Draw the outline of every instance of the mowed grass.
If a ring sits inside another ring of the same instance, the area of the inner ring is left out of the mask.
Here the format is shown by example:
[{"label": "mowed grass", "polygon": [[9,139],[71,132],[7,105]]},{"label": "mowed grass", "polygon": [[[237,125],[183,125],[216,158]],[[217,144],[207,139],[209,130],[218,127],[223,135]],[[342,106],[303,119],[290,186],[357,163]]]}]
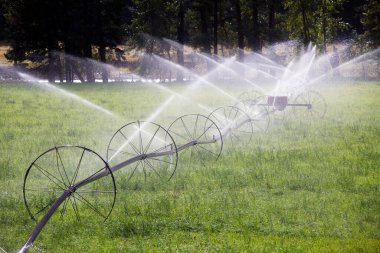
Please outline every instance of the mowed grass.
[{"label": "mowed grass", "polygon": [[[61,221],[58,215],[48,223],[31,248],[31,252],[380,252],[380,82],[359,82],[351,84],[325,85],[316,89],[326,98],[328,109],[324,119],[306,120],[294,118],[290,107],[284,120],[272,119],[269,130],[254,134],[250,144],[233,147],[225,140],[225,148],[218,161],[179,163],[176,173],[170,182],[151,177],[145,181],[134,181],[128,182],[121,170],[115,173],[118,193],[114,210],[106,222],[89,222]],[[57,93],[41,89],[25,84],[0,84],[0,247],[8,252],[18,251],[36,224],[28,215],[23,203],[22,190],[23,177],[30,163],[47,148],[62,144],[73,144],[85,146],[105,156],[108,142],[115,131],[127,122],[148,118],[171,94],[150,86],[140,84],[80,85],[70,85],[62,87],[118,114],[119,118],[113,118]],[[199,103],[210,108],[235,104],[229,98],[210,88],[195,89],[185,93],[189,86],[170,84],[169,88],[177,92],[186,94],[194,103],[181,99],[175,99],[154,121],[166,127],[179,116],[186,113],[207,113],[195,104]],[[230,87],[224,84],[222,88],[236,96],[249,87]]]}]

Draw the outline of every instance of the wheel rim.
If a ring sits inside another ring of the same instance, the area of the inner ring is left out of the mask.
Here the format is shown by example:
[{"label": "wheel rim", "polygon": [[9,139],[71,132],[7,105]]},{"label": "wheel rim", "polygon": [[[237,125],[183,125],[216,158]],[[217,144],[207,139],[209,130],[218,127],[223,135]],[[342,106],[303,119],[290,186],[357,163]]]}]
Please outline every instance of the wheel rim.
[{"label": "wheel rim", "polygon": [[242,110],[234,106],[227,106],[218,108],[212,112],[209,116],[219,127],[224,137],[224,139],[228,138],[229,142],[232,147],[239,145],[244,145],[250,142],[253,134],[254,130],[250,117]]},{"label": "wheel rim", "polygon": [[152,122],[136,121],[126,125],[117,130],[110,140],[107,150],[107,159],[112,167],[115,165],[137,156],[143,156],[154,153],[167,152],[167,154],[165,155],[154,157],[145,157],[129,165],[125,169],[121,169],[130,181],[133,177],[137,180],[143,177],[145,180],[152,175],[161,179],[165,179],[170,180],[176,171],[178,159],[177,147],[171,134],[161,126]]},{"label": "wheel rim", "polygon": [[268,110],[266,106],[253,105],[250,109],[250,116],[254,132],[265,132],[268,130],[270,123],[270,119]]},{"label": "wheel rim", "polygon": [[323,118],[325,114],[327,109],[327,105],[325,99],[318,93],[314,91],[309,91],[302,93],[297,96],[294,103],[297,104],[310,104],[311,106],[309,109],[307,106],[299,107],[298,106],[293,108],[294,115],[298,118],[302,118],[300,119],[307,118]]},{"label": "wheel rim", "polygon": [[265,96],[259,96],[255,99],[250,101],[243,107],[245,112],[249,117],[251,120],[254,133],[255,132],[263,132],[267,131],[269,127],[270,121],[268,106],[266,105],[267,101],[267,97]]},{"label": "wheel rim", "polygon": [[263,95],[259,92],[255,90],[249,90],[244,92],[239,95],[238,99],[243,102],[244,101],[250,101],[254,100],[258,97],[262,96]]},{"label": "wheel rim", "polygon": [[[33,220],[38,221],[64,191],[70,189],[71,193],[57,210],[60,214],[60,219],[69,219],[74,216],[78,221],[85,220],[93,220],[93,217],[97,217],[105,221],[112,212],[116,198],[116,187],[114,177],[107,163],[95,152],[82,146],[57,146],[46,151],[39,156],[29,167],[25,175],[23,187],[24,203],[29,214]],[[97,180],[87,184],[84,184],[76,189],[75,186],[80,182],[105,172],[105,175]]]},{"label": "wheel rim", "polygon": [[185,144],[193,141],[202,142],[211,142],[204,145],[202,144],[190,146],[188,148],[184,149],[179,152],[180,158],[183,160],[189,159],[193,162],[195,157],[197,161],[201,161],[203,163],[208,160],[217,160],[221,153],[223,146],[223,138],[219,127],[214,121],[204,115],[196,114],[188,114],[178,118],[169,126],[168,131],[173,137],[178,146],[179,150]]}]

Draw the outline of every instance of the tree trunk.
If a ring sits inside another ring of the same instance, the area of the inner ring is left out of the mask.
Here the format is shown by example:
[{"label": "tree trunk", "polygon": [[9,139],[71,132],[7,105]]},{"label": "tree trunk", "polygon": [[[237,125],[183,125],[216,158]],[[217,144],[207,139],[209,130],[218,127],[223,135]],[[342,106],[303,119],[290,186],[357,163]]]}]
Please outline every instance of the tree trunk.
[{"label": "tree trunk", "polygon": [[255,0],[252,0],[251,10],[252,10],[253,31],[253,38],[252,45],[252,49],[257,52],[261,52],[262,48],[261,47],[260,30],[259,23],[258,9],[257,4]]},{"label": "tree trunk", "polygon": [[71,67],[71,63],[70,63],[71,61],[67,55],[66,54],[65,61],[65,69],[66,83],[72,83],[73,81],[73,76]]},{"label": "tree trunk", "polygon": [[[100,0],[96,0],[96,4],[95,9],[96,7],[97,23],[97,34],[99,46],[99,50],[98,48],[99,53],[100,61],[105,64],[106,62],[106,47],[104,41],[103,29],[103,25],[101,13],[101,4]],[[103,67],[102,68],[102,79],[103,83],[108,83],[108,72],[107,68]]]},{"label": "tree trunk", "polygon": [[[177,28],[177,40],[179,44],[179,48],[177,48],[177,61],[179,65],[183,67],[184,65],[184,51],[183,53],[184,47],[183,49],[184,39],[185,25],[184,21],[185,13],[184,7],[183,0],[180,0],[179,13],[179,24]],[[177,81],[183,81],[183,72],[180,68],[177,72]]]},{"label": "tree trunk", "polygon": [[[209,15],[207,6],[205,3],[198,9],[200,10],[201,32],[203,40],[203,43],[201,51],[206,54],[209,55],[211,54],[210,36],[209,33]],[[210,63],[210,61],[207,61],[207,69],[210,70],[211,70],[212,66]]]},{"label": "tree trunk", "polygon": [[93,24],[91,16],[93,16],[91,14],[93,10],[90,5],[88,1],[83,1],[84,7],[84,12],[83,12],[85,23],[85,27],[84,34],[85,36],[83,44],[83,51],[85,58],[86,56],[85,66],[84,66],[88,84],[89,83],[95,83],[94,68],[92,61],[92,48],[91,41],[93,28],[92,24]]},{"label": "tree trunk", "polygon": [[[106,51],[104,46],[100,46],[99,48],[99,52],[100,60],[102,63],[106,63]],[[102,79],[103,83],[108,83],[108,77],[109,79],[108,71],[106,67],[102,67]]]},{"label": "tree trunk", "polygon": [[327,24],[326,19],[326,5],[325,0],[323,0],[322,3],[322,24],[323,40],[323,52],[325,53],[327,52],[326,47],[326,28]]},{"label": "tree trunk", "polygon": [[275,23],[275,9],[274,0],[269,0],[268,3],[268,41],[269,43],[273,43],[275,39],[274,33]]},{"label": "tree trunk", "polygon": [[307,47],[310,42],[310,40],[308,30],[308,25],[307,21],[306,10],[304,0],[299,0],[300,2],[300,4],[302,16],[304,34],[303,43],[304,41],[304,46]]},{"label": "tree trunk", "polygon": [[214,21],[213,19],[214,30],[213,28],[214,36],[213,40],[214,54],[215,60],[217,60],[218,50],[218,1],[220,0],[214,0]]},{"label": "tree trunk", "polygon": [[82,83],[86,82],[85,81],[85,80],[80,72],[76,63],[77,62],[73,60],[72,62],[71,60],[71,67],[72,71],[78,78],[81,82]]},{"label": "tree trunk", "polygon": [[[56,21],[54,15],[51,15],[46,18],[48,18],[47,27],[46,26],[47,32],[47,39],[48,61],[48,80],[51,84],[55,82],[55,78],[57,71],[57,57],[56,52],[58,48],[58,41],[56,33],[57,27]],[[49,1],[48,5],[48,9],[53,12],[53,7]]]},{"label": "tree trunk", "polygon": [[94,83],[95,81],[94,69],[93,64],[91,58],[92,60],[92,48],[90,43],[87,43],[87,44],[84,50],[84,55],[86,58],[86,67],[85,65],[87,81],[89,83]]},{"label": "tree trunk", "polygon": [[53,83],[55,82],[56,66],[56,58],[54,50],[49,46],[48,51],[48,81],[49,83]]},{"label": "tree trunk", "polygon": [[[72,83],[73,81],[73,72],[72,72],[70,54],[71,54],[73,50],[69,39],[70,34],[69,30],[69,26],[70,22],[68,15],[64,15],[63,18],[63,25],[64,23],[63,32],[64,52],[63,58],[66,83]],[[68,6],[64,4],[63,7],[63,13],[68,13]]]},{"label": "tree trunk", "polygon": [[63,80],[61,58],[60,54],[62,54],[58,52],[58,42],[53,43],[56,45],[49,49],[48,50],[48,61],[49,67],[48,71],[49,71],[48,75],[48,79],[49,83],[54,83],[55,81],[56,76],[58,75],[60,82],[63,83]]},{"label": "tree trunk", "polygon": [[64,78],[63,77],[63,71],[62,58],[62,54],[60,51],[57,55],[57,66],[58,72],[60,83],[63,83]]},{"label": "tree trunk", "polygon": [[236,15],[237,27],[238,46],[238,61],[243,62],[244,62],[244,34],[242,20],[242,16],[241,9],[240,0],[235,0]]},{"label": "tree trunk", "polygon": [[65,52],[64,56],[65,68],[65,78],[67,83],[72,83],[73,81],[73,77],[72,66],[70,57],[72,56],[68,55],[72,52],[71,51],[70,43],[65,39],[64,43],[65,45]]},{"label": "tree trunk", "polygon": [[206,10],[204,9],[206,8],[201,8],[200,15],[201,13],[201,29],[202,37],[204,38],[202,48],[202,52],[209,54],[211,53],[211,49],[209,37],[208,20],[208,15]]}]

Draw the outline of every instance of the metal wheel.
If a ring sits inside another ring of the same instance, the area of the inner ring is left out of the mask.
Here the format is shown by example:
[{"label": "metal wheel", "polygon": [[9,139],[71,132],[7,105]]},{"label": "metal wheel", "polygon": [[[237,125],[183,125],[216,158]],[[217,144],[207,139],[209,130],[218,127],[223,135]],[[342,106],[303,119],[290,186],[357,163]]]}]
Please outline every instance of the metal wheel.
[{"label": "metal wheel", "polygon": [[319,118],[323,118],[325,114],[327,109],[327,105],[325,100],[318,92],[312,91],[308,91],[301,93],[295,98],[294,103],[295,104],[302,104],[306,106],[294,106],[293,109],[294,114],[298,119]]},{"label": "metal wheel", "polygon": [[270,123],[270,117],[268,109],[266,106],[256,105],[258,104],[252,104],[249,109],[249,116],[251,119],[252,124],[254,132],[265,132],[268,130]]},{"label": "metal wheel", "polygon": [[182,160],[187,158],[193,160],[194,158],[202,162],[207,160],[218,159],[221,153],[223,146],[223,137],[219,128],[215,122],[209,118],[199,114],[188,114],[190,115],[185,115],[178,118],[169,126],[168,131],[173,137],[177,144],[178,150]]},{"label": "metal wheel", "polygon": [[258,96],[258,97],[246,103],[242,108],[247,115],[248,115],[251,120],[254,132],[264,132],[268,130],[270,122],[269,111],[269,106],[267,106],[267,97],[265,96]]},{"label": "metal wheel", "polygon": [[240,94],[238,98],[240,101],[247,100],[253,100],[260,96],[262,96],[262,94],[256,90],[249,90],[247,91],[246,91]]},{"label": "metal wheel", "polygon": [[[39,220],[55,201],[65,191],[70,191],[70,194],[58,208],[61,219],[68,219],[76,217],[77,221],[91,219],[95,216],[105,221],[111,213],[116,199],[116,189],[114,177],[107,163],[98,154],[91,150],[84,147],[76,146],[58,146],[48,150],[43,153],[35,160],[31,164],[25,174],[23,188],[24,203],[29,214],[35,221]],[[95,177],[100,177],[93,181],[89,179]]]},{"label": "metal wheel", "polygon": [[238,98],[239,100],[240,101],[245,104],[246,103],[251,103],[249,102],[255,100],[259,97],[263,95],[259,92],[255,90],[248,90],[250,91],[246,91],[240,94]]},{"label": "metal wheel", "polygon": [[234,106],[229,106],[225,107],[216,108],[209,116],[210,120],[211,119],[220,127],[222,135],[224,136],[224,139],[229,138],[231,145],[234,146],[241,144],[243,145],[248,143],[251,140],[254,129],[250,118],[243,110],[238,108]]},{"label": "metal wheel", "polygon": [[161,179],[170,180],[176,171],[178,160],[177,148],[173,138],[162,126],[151,122],[137,121],[126,125],[117,130],[110,140],[107,150],[107,159],[112,167],[135,157],[139,157],[136,161],[128,165],[127,168],[122,168],[129,181],[132,177],[139,178],[144,178],[145,181],[148,176],[155,176]]}]

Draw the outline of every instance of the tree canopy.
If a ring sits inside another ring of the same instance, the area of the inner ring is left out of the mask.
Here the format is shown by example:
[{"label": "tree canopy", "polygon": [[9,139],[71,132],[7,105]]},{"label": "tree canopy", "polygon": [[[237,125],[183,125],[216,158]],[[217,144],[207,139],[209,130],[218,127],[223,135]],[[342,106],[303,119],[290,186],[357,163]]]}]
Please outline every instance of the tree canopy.
[{"label": "tree canopy", "polygon": [[[11,48],[6,55],[7,59],[17,64],[29,61],[51,80],[59,79],[71,82],[75,75],[82,81],[94,82],[95,72],[93,64],[80,65],[76,57],[96,60],[104,63],[108,61],[110,54],[122,55],[121,45],[145,49],[147,53],[167,54],[170,59],[171,45],[160,42],[164,37],[181,44],[188,44],[208,54],[222,54],[226,48],[238,54],[240,61],[244,58],[244,49],[260,52],[264,46],[291,39],[299,40],[305,45],[311,42],[317,45],[322,52],[326,50],[326,45],[340,39],[350,36],[367,40],[372,48],[379,46],[380,22],[380,3],[376,0],[358,1],[354,0],[191,0],[0,0],[0,40],[5,41]],[[183,66],[184,60],[178,46],[175,60]],[[100,69],[104,81],[108,80],[107,69]]]}]

